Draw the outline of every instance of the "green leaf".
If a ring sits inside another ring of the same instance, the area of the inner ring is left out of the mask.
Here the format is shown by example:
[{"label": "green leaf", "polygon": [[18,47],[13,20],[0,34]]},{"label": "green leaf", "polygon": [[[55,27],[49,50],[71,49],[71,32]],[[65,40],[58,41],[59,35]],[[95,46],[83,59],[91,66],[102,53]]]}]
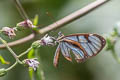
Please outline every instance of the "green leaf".
[{"label": "green leaf", "polygon": [[118,36],[118,34],[119,34],[117,29],[118,28],[114,27],[113,32],[111,34],[112,37]]},{"label": "green leaf", "polygon": [[[34,55],[34,49],[33,48],[29,51],[28,55],[28,59],[36,57]],[[31,80],[33,80],[34,77],[33,76],[34,72],[32,68],[31,70],[29,67],[29,75]]]},{"label": "green leaf", "polygon": [[33,78],[33,73],[34,73],[33,69],[30,69],[29,72],[30,79],[33,80],[34,76]]},{"label": "green leaf", "polygon": [[33,21],[33,25],[37,26],[39,18],[38,14],[37,16],[36,14]]},{"label": "green leaf", "polygon": [[112,40],[111,38],[106,38],[107,46],[106,50],[113,50],[114,49],[114,45],[115,45]]},{"label": "green leaf", "polygon": [[34,49],[33,48],[29,51],[28,55],[28,59],[36,57],[34,55]]},{"label": "green leaf", "polygon": [[39,65],[39,69],[38,67],[36,73],[35,71],[35,76],[36,80],[45,80],[44,77],[44,73],[40,67]]},{"label": "green leaf", "polygon": [[42,68],[42,63],[40,59],[40,55],[37,54],[39,54],[39,50],[37,49],[35,49],[35,56],[39,61],[40,62],[39,67],[38,66],[36,73],[35,71],[35,76],[36,80],[45,80],[44,71]]},{"label": "green leaf", "polygon": [[11,62],[5,61],[5,60],[0,54],[0,60],[2,64],[9,64]]}]

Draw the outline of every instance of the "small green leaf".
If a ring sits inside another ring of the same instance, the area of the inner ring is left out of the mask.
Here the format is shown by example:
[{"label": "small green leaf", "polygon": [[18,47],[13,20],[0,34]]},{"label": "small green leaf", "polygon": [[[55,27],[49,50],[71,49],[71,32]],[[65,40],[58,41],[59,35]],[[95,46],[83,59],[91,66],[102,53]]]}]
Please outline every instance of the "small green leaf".
[{"label": "small green leaf", "polygon": [[36,73],[35,71],[35,76],[36,80],[45,80],[44,71],[42,67],[42,63],[40,59],[39,50],[37,49],[35,49],[35,56],[39,61],[40,62],[39,67],[38,66]]},{"label": "small green leaf", "polygon": [[119,34],[117,29],[118,28],[114,27],[113,32],[111,34],[112,37],[118,36],[118,34]]},{"label": "small green leaf", "polygon": [[[36,57],[34,55],[34,49],[33,48],[29,51],[28,55],[28,59]],[[29,75],[31,80],[33,80],[34,76],[33,78],[34,73],[33,69],[29,68]]]},{"label": "small green leaf", "polygon": [[33,25],[37,26],[39,17],[38,15],[35,15],[33,22]]},{"label": "small green leaf", "polygon": [[114,48],[115,43],[113,42],[111,38],[106,38],[107,46],[106,50],[113,50]]},{"label": "small green leaf", "polygon": [[28,55],[28,59],[36,57],[34,55],[34,49],[33,48],[29,51]]},{"label": "small green leaf", "polygon": [[[35,78],[38,80],[44,80],[43,75],[44,75],[42,70],[39,68],[41,67],[37,68],[37,71],[35,73]],[[42,75],[41,76],[41,74],[42,74]]]},{"label": "small green leaf", "polygon": [[33,78],[33,73],[34,73],[33,69],[29,69],[29,75],[31,80],[33,80],[34,76]]},{"label": "small green leaf", "polygon": [[0,77],[5,76],[7,73],[7,71],[3,68],[1,69],[0,70]]},{"label": "small green leaf", "polygon": [[5,60],[0,54],[0,60],[2,64],[9,64],[11,62],[5,61]]}]

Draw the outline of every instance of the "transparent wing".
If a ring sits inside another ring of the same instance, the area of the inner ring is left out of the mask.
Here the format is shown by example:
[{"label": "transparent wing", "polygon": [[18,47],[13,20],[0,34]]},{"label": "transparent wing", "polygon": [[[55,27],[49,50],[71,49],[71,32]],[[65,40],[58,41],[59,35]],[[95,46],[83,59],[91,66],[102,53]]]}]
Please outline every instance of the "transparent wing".
[{"label": "transparent wing", "polygon": [[105,45],[106,41],[105,40],[102,36],[95,34],[72,34],[74,35],[65,36],[61,39],[63,39],[63,42],[65,42],[65,45],[70,48],[75,55],[77,59],[83,59],[88,58],[95,55],[102,50],[102,49]]},{"label": "transparent wing", "polygon": [[55,67],[57,67],[59,59],[60,53],[60,44],[59,44],[56,50],[54,57],[53,63]]},{"label": "transparent wing", "polygon": [[82,62],[85,58],[83,51],[79,48],[69,43],[65,42],[64,41],[64,45],[66,45],[66,47],[67,47],[72,51],[75,56],[76,61],[78,62]]},{"label": "transparent wing", "polygon": [[60,45],[61,51],[63,55],[68,61],[72,61],[72,59],[70,53],[70,49],[63,43],[65,42],[61,42]]}]

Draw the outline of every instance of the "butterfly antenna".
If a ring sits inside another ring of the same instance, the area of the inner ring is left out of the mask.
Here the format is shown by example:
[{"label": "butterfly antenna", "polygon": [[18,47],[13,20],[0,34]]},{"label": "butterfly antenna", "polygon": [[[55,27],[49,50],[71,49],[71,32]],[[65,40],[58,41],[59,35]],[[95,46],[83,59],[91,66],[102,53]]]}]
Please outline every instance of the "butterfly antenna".
[{"label": "butterfly antenna", "polygon": [[23,18],[23,19],[27,20],[25,19],[28,19],[28,17],[26,13],[19,0],[14,0],[16,6],[20,14]]},{"label": "butterfly antenna", "polygon": [[58,35],[59,37],[64,36],[64,33],[63,35],[61,31],[59,31]]},{"label": "butterfly antenna", "polygon": [[53,16],[48,12],[45,13],[50,17],[50,19],[54,21],[55,20]]},{"label": "butterfly antenna", "polygon": [[45,13],[50,17],[50,19],[54,22],[56,23],[54,24],[58,25],[57,22],[55,22],[55,18],[48,12]]}]

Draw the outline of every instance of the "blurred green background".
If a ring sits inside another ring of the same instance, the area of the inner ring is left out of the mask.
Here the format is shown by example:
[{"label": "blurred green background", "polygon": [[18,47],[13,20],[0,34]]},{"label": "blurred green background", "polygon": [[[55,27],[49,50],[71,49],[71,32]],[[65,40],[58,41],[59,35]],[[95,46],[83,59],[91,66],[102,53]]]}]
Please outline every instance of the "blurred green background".
[{"label": "blurred green background", "polygon": [[[83,63],[78,64],[74,61],[73,63],[69,62],[62,57],[64,56],[60,56],[60,61],[58,69],[54,67],[52,61],[53,63],[53,58],[56,47],[57,46],[52,47],[50,46],[48,47],[41,47],[39,50],[39,54],[41,58],[41,62],[45,75],[46,80],[120,80],[120,64],[117,63],[113,58],[110,52],[105,52],[107,51],[103,50],[97,56],[90,59]],[[120,21],[120,0],[112,0],[98,8],[81,18],[59,29],[53,31],[49,33],[49,34],[53,36],[57,36],[57,33],[60,31],[66,35],[73,33],[91,33],[106,34],[112,31],[113,28],[118,21]],[[30,18],[31,20],[37,13],[39,16],[39,23],[41,28],[54,22],[55,21],[60,19],[77,10],[81,8],[94,1],[96,0],[21,0],[22,4]],[[19,22],[23,20],[16,8],[14,3],[13,0],[0,0],[0,26],[1,28],[5,26],[14,26]],[[10,71],[9,71],[7,75],[3,77],[0,77],[0,80],[30,80],[27,68],[25,68],[21,65],[19,65]],[[23,44],[12,47],[13,50],[18,54],[26,50],[31,44],[34,40]],[[0,53],[8,62],[9,60],[11,64],[14,63],[14,59],[9,52],[5,49],[0,49]],[[2,37],[9,42],[12,41],[19,39],[30,34],[30,30],[25,30],[25,31],[17,33],[17,37],[16,38],[11,40],[3,35]],[[7,65],[0,64],[0,68],[5,67],[7,68],[9,65],[5,66]],[[50,17],[45,13],[48,12],[51,14],[53,18]],[[118,49],[120,48],[118,44]],[[118,50],[118,54],[120,51]]]}]

